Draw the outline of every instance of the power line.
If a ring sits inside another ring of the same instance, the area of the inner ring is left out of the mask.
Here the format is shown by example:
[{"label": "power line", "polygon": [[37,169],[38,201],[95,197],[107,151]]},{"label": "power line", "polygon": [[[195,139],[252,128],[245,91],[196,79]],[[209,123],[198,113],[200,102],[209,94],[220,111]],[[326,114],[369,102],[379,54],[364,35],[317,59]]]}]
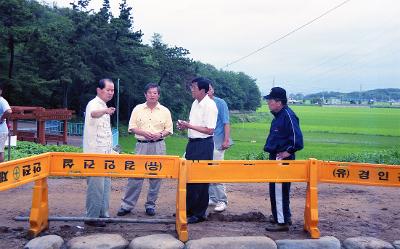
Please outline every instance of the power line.
[{"label": "power line", "polygon": [[307,26],[321,18],[326,15],[345,4],[351,0],[346,0],[340,4],[330,9],[319,16],[308,22],[293,30],[277,39],[254,51],[232,62],[225,65],[222,69],[230,66],[253,55],[268,47],[285,38],[294,33]]},{"label": "power line", "polygon": [[[365,34],[360,38],[359,37],[357,41],[364,42],[364,43],[369,42],[374,42],[374,44],[376,40],[381,39],[385,34],[385,39],[387,33],[394,33],[392,29],[392,28],[385,30],[384,27],[385,27],[390,23],[392,23],[395,17],[390,17],[392,18],[387,18],[383,25],[381,25],[376,28],[380,30],[381,31],[377,33],[373,33],[369,32]],[[328,57],[324,59],[317,64],[304,70],[303,73],[306,74],[310,72],[312,72],[324,65],[331,62],[337,61],[345,56],[350,54],[360,49],[360,45],[355,45],[348,49],[344,52],[338,55],[332,57]],[[398,29],[397,25],[394,29]]]}]

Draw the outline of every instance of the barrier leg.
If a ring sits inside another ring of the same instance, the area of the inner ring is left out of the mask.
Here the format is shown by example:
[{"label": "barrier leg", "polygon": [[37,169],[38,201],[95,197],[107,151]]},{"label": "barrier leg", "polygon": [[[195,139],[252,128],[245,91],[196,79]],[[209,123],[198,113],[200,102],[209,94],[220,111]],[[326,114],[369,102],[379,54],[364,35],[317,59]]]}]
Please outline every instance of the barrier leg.
[{"label": "barrier leg", "polygon": [[32,205],[30,217],[29,222],[30,220],[30,228],[28,232],[28,236],[32,238],[37,236],[41,232],[48,229],[48,191],[47,178],[43,178],[35,181],[35,185],[33,188]]},{"label": "barrier leg", "polygon": [[188,230],[186,212],[186,195],[187,191],[186,189],[187,179],[187,175],[186,160],[182,159],[181,158],[181,162],[179,172],[178,184],[176,202],[176,228],[179,239],[183,242],[186,242],[188,239]]},{"label": "barrier leg", "polygon": [[304,230],[310,233],[311,238],[320,238],[320,232],[318,228],[318,165],[320,162],[314,159],[311,159],[309,169],[309,181],[307,185],[306,201],[304,217]]}]

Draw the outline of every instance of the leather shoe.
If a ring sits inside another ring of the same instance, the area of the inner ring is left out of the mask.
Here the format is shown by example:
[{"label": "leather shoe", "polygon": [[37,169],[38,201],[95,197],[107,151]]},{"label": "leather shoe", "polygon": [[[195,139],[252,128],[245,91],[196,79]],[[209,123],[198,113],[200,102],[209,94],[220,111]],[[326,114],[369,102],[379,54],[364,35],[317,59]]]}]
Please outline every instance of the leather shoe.
[{"label": "leather shoe", "polygon": [[[270,214],[269,218],[269,222],[273,224],[277,223],[272,214],[271,216]],[[290,217],[288,220],[288,225],[292,225],[292,221]]]},{"label": "leather shoe", "polygon": [[268,231],[273,232],[285,231],[289,231],[289,225],[285,223],[281,224],[282,223],[274,223],[270,224],[266,224],[268,225],[264,228]]},{"label": "leather shoe", "polygon": [[117,213],[117,216],[124,216],[130,213],[131,211],[132,210],[128,210],[121,208],[120,208]]},{"label": "leather shoe", "polygon": [[106,225],[106,223],[102,221],[84,221],[84,224],[89,226],[98,227],[105,227]]},{"label": "leather shoe", "polygon": [[146,215],[150,216],[154,216],[155,214],[155,209],[151,208],[146,208],[145,212],[146,214]]},{"label": "leather shoe", "polygon": [[202,222],[206,220],[204,217],[191,216],[187,218],[187,223],[189,224],[193,224]]}]

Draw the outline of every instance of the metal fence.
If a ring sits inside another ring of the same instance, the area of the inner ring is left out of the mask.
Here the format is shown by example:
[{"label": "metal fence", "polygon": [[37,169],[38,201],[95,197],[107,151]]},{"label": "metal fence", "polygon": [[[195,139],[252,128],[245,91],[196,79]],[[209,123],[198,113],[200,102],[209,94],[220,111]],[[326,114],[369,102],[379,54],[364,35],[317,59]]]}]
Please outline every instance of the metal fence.
[{"label": "metal fence", "polygon": [[[45,130],[47,134],[63,134],[64,132],[63,126],[64,122],[65,121],[53,120],[49,120],[45,122]],[[83,136],[84,124],[85,123],[76,123],[68,122],[67,127],[69,137],[70,136]],[[36,129],[36,122],[34,121],[24,121],[22,127],[19,128],[19,130],[27,130],[31,131],[31,130],[35,131]],[[112,131],[113,146],[114,146],[118,145],[119,141],[119,132],[117,128],[113,128]]]}]

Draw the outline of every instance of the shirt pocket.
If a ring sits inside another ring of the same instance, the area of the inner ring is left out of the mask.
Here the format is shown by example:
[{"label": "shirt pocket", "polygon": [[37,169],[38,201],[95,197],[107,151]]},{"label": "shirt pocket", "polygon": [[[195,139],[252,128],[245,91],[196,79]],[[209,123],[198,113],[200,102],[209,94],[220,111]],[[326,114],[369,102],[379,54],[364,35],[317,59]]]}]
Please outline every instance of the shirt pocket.
[{"label": "shirt pocket", "polygon": [[106,146],[110,146],[111,142],[111,137],[112,137],[110,124],[105,122],[101,122],[97,125],[96,140],[96,145],[100,147]]},{"label": "shirt pocket", "polygon": [[152,120],[153,122],[152,123],[154,127],[154,129],[159,130],[164,130],[165,124],[165,119],[163,115],[155,115],[151,118],[154,120]]}]

